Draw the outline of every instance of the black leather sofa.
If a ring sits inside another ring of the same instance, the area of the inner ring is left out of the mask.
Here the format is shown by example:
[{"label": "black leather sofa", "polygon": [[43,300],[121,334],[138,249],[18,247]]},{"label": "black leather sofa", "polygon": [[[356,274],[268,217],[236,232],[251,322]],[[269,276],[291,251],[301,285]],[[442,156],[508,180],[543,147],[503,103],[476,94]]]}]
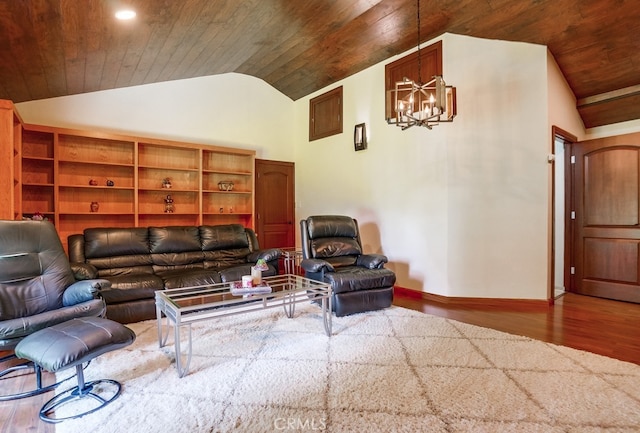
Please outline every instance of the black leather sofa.
[{"label": "black leather sofa", "polygon": [[68,254],[76,279],[102,278],[111,281],[111,288],[101,292],[107,306],[107,317],[121,323],[129,323],[156,318],[155,301],[155,291],[159,290],[241,280],[242,275],[250,275],[252,266],[260,259],[265,259],[269,269],[262,272],[263,276],[278,275],[278,260],[281,254],[279,249],[260,250],[254,230],[238,224],[220,225],[120,228],[86,228],[82,234],[75,234],[68,237]]}]

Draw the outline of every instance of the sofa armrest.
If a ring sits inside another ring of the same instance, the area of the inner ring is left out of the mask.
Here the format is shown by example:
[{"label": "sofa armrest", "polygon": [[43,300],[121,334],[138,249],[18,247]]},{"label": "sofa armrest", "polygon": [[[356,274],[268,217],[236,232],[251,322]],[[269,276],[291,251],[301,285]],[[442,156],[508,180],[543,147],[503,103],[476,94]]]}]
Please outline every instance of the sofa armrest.
[{"label": "sofa armrest", "polygon": [[365,254],[361,255],[357,258],[356,265],[370,269],[382,268],[388,261],[387,257],[385,255],[377,254]]},{"label": "sofa armrest", "polygon": [[282,253],[281,249],[273,248],[269,248],[271,249],[266,249],[255,251],[251,253],[247,256],[247,262],[255,263],[262,258],[265,262],[270,262],[276,260],[278,260]]},{"label": "sofa armrest", "polygon": [[98,275],[97,268],[91,264],[83,263],[72,262],[70,265],[75,278],[77,281],[96,279]]},{"label": "sofa armrest", "polygon": [[69,306],[76,305],[80,303],[89,301],[94,299],[98,299],[100,290],[111,288],[111,282],[104,279],[94,279],[92,280],[84,280],[75,282],[66,289],[63,294],[63,306]]},{"label": "sofa armrest", "polygon": [[333,266],[328,262],[324,260],[320,259],[303,259],[301,262],[301,266],[306,272],[315,273],[324,272],[322,271],[329,272],[334,272],[335,270]]}]

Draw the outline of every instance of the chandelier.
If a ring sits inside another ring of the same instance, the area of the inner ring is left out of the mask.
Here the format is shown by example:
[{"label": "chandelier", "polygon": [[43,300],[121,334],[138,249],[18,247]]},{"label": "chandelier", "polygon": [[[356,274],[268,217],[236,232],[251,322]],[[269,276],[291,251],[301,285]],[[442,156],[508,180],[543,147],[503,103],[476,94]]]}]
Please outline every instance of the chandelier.
[{"label": "chandelier", "polygon": [[429,129],[443,122],[452,122],[456,114],[456,87],[448,86],[441,75],[434,76],[432,80],[426,83],[422,83],[421,74],[420,35],[420,0],[417,0],[418,51],[418,81],[414,81],[407,78],[395,83],[395,88],[391,91],[395,117],[387,117],[387,123],[395,125],[405,130],[413,126],[423,126]]}]

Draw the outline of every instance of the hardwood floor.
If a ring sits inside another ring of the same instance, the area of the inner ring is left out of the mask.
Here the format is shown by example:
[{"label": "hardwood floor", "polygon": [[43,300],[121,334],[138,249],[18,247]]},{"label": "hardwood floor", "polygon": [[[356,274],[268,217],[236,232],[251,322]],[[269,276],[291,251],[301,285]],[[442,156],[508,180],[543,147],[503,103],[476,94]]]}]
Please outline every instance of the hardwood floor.
[{"label": "hardwood floor", "polygon": [[[38,433],[55,433],[55,425],[42,422],[38,416],[38,410],[55,394],[51,391],[38,396],[5,402],[0,402],[0,433],[15,433],[19,432]],[[27,374],[26,372],[14,377],[0,379],[0,394],[7,395],[22,392],[32,389],[35,383],[35,374]],[[43,372],[43,385],[46,386],[53,383],[55,377],[52,373]],[[74,383],[72,379],[61,385],[70,387]],[[0,371],[5,369],[5,364],[0,364]],[[0,355],[5,355],[1,351]]]},{"label": "hardwood floor", "polygon": [[504,302],[497,306],[479,305],[448,304],[416,298],[405,291],[395,291],[394,296],[394,304],[400,306],[467,323],[494,329],[556,344],[592,352],[621,360],[640,364],[640,304],[616,301],[569,293],[563,295],[555,300],[555,305],[551,306],[544,305],[534,306],[525,303],[515,307],[505,306]]},{"label": "hardwood floor", "polygon": [[[397,290],[394,296],[394,304],[426,313],[515,334],[522,335],[556,344],[589,351],[640,365],[640,305],[608,300],[568,293],[557,299],[554,306],[538,305],[534,306],[522,304],[515,307],[483,305],[475,305],[448,304],[422,299],[407,291]],[[51,433],[55,431],[54,426],[40,421],[37,415],[38,410],[53,394],[51,393],[11,402],[0,402],[0,433],[26,432],[35,433]],[[33,379],[29,375],[12,379],[0,379],[0,390],[4,393],[18,392]],[[73,381],[69,381],[61,386],[72,386]],[[51,380],[52,375],[46,373],[45,380]]]}]

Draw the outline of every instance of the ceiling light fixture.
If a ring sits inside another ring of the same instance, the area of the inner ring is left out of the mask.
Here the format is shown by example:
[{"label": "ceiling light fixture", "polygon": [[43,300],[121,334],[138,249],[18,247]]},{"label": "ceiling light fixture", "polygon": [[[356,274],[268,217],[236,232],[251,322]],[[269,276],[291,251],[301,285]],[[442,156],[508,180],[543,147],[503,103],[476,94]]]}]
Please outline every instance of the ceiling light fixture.
[{"label": "ceiling light fixture", "polygon": [[418,82],[405,77],[402,81],[396,82],[394,90],[390,90],[396,117],[387,118],[387,123],[395,125],[405,130],[413,126],[423,126],[429,129],[443,122],[452,122],[456,114],[456,88],[447,85],[441,75],[434,76],[432,80],[426,83],[422,83],[421,72],[420,37],[420,0],[417,0],[418,53]]},{"label": "ceiling light fixture", "polygon": [[136,17],[136,12],[132,10],[128,9],[122,9],[124,10],[120,10],[115,13],[115,17],[120,20],[130,20]]}]

